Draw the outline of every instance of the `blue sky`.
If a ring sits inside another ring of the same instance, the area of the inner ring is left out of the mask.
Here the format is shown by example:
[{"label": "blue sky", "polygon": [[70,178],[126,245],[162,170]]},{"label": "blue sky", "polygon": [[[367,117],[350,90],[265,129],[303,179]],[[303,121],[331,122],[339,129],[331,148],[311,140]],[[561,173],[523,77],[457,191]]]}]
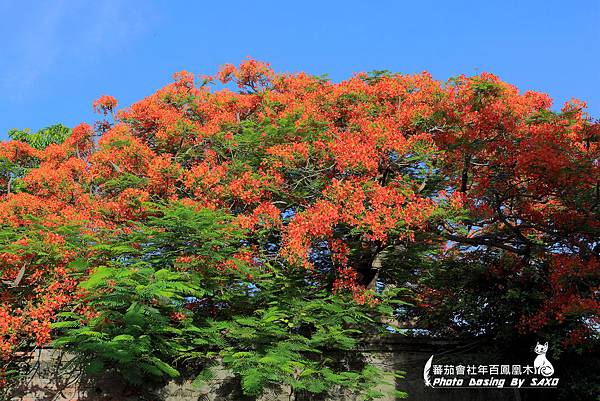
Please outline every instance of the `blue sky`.
[{"label": "blue sky", "polygon": [[58,122],[71,126],[83,121],[92,122],[91,102],[102,94],[114,95],[123,107],[151,93],[171,80],[172,73],[183,69],[196,73],[214,73],[220,64],[237,63],[247,56],[269,62],[278,71],[305,71],[315,74],[328,73],[333,80],[340,80],[355,72],[383,69],[407,73],[429,70],[435,78],[444,80],[451,76],[490,71],[524,90],[531,89],[549,93],[558,109],[565,100],[576,97],[588,102],[591,115],[600,118],[600,1],[579,1],[423,1],[226,1],[76,1],[46,1],[0,0],[0,13],[2,17],[0,51],[0,139],[12,127],[37,129]]}]

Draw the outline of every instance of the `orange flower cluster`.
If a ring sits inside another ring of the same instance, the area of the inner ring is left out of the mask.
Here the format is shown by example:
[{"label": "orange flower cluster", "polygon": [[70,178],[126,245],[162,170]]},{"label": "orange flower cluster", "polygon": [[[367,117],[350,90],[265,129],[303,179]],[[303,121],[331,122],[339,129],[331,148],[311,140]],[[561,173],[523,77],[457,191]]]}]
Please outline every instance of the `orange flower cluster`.
[{"label": "orange flower cluster", "polygon": [[106,115],[110,112],[113,112],[116,108],[118,104],[117,100],[113,97],[108,95],[104,95],[97,99],[93,103],[93,108],[97,113],[101,113]]}]

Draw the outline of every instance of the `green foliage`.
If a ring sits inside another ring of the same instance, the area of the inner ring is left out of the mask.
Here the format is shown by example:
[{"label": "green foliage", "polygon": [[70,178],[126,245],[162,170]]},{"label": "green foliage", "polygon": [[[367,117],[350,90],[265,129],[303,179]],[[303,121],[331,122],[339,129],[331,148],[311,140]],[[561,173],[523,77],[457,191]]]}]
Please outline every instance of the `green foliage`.
[{"label": "green foliage", "polygon": [[[111,267],[99,266],[81,286],[87,291],[88,306],[93,309],[93,317],[88,319],[80,314],[69,312],[60,314],[60,319],[53,324],[53,329],[61,329],[62,335],[55,340],[54,346],[63,348],[77,354],[89,373],[99,373],[108,368],[114,368],[130,383],[140,385],[147,380],[159,380],[166,377],[179,377],[179,371],[167,362],[173,360],[188,349],[186,334],[191,322],[183,307],[186,297],[203,295],[199,285],[189,274],[163,269],[156,271],[141,262],[127,267],[116,265]],[[180,313],[182,317],[175,317],[174,313]]]},{"label": "green foliage", "polygon": [[112,179],[106,181],[102,183],[102,189],[107,192],[112,193],[119,193],[128,188],[136,188],[146,184],[147,180],[141,177],[125,172],[124,173]]},{"label": "green foliage", "polygon": [[[396,294],[392,291],[384,293],[377,308],[356,304],[349,296],[333,295],[322,289],[304,285],[310,278],[306,272],[272,270],[260,277],[260,284],[246,302],[252,304],[252,312],[243,314],[223,314],[207,320],[200,326],[199,336],[205,338],[208,344],[219,344],[218,351],[206,354],[240,377],[244,394],[258,396],[268,389],[290,388],[293,394],[332,394],[338,391],[345,391],[362,396],[365,400],[378,398],[383,395],[371,390],[386,381],[381,371],[367,363],[358,351],[359,342],[366,333],[378,333],[381,329],[379,318],[388,314]],[[210,383],[212,367],[208,367],[196,380],[197,385]]]},{"label": "green foliage", "polygon": [[[248,396],[258,396],[267,390],[284,387],[300,397],[304,394],[326,394],[341,391],[360,395],[365,400],[375,399],[383,395],[373,389],[387,381],[382,372],[370,365],[357,350],[364,335],[380,333],[382,329],[381,319],[390,317],[398,303],[398,289],[372,295],[378,302],[373,305],[359,305],[348,294],[334,294],[319,285],[312,272],[264,262],[259,266],[251,266],[233,256],[244,247],[244,234],[228,223],[229,217],[221,212],[194,209],[175,202],[166,205],[148,204],[149,218],[128,234],[108,232],[97,237],[105,239],[96,244],[97,255],[86,262],[77,260],[72,267],[82,273],[91,268],[89,276],[80,286],[85,295],[86,309],[62,313],[52,327],[59,333],[53,345],[73,352],[89,374],[100,374],[107,370],[115,370],[129,383],[139,386],[145,383],[157,383],[195,371],[196,385],[210,385],[215,378],[215,370],[219,366],[228,370],[240,379],[242,390]],[[224,269],[222,263],[233,263],[234,268]]]},{"label": "green foliage", "polygon": [[13,162],[6,158],[0,157],[0,182],[5,183],[0,190],[4,193],[11,193],[18,192],[20,188],[19,179],[23,177],[28,170],[28,169],[21,165]]},{"label": "green foliage", "polygon": [[189,344],[193,344],[194,329],[189,311],[185,308],[189,301],[207,296],[207,290],[200,282],[201,275],[194,271],[180,271],[175,268],[177,256],[184,254],[202,256],[211,264],[222,260],[224,252],[233,252],[234,248],[227,246],[227,238],[235,237],[235,232],[223,232],[229,228],[223,224],[225,217],[221,214],[206,210],[197,211],[179,204],[173,204],[168,207],[147,205],[154,214],[145,225],[138,226],[136,231],[126,235],[116,235],[108,231],[103,242],[94,245],[99,255],[90,261],[94,270],[80,286],[86,296],[86,304],[94,316],[89,318],[81,314],[63,314],[53,327],[61,332],[54,344],[77,354],[90,373],[98,373],[105,369],[113,368],[132,384],[141,385],[147,380],[159,381],[167,377],[178,377],[181,373],[171,364],[178,359],[186,357],[191,350]]},{"label": "green foliage", "polygon": [[[19,159],[18,161],[12,161],[4,157],[0,157],[0,195],[4,193],[16,193],[23,190],[23,184],[21,179],[25,176],[30,169],[35,168],[39,166],[39,159],[33,156]],[[22,130],[14,129],[9,130],[8,135],[12,140],[24,142],[36,149],[41,150],[52,144],[61,144],[70,134],[72,130],[61,124],[56,124],[32,133],[27,129]]]},{"label": "green foliage", "polygon": [[368,72],[367,76],[361,79],[370,84],[374,84],[379,82],[380,81],[384,78],[388,78],[398,74],[396,74],[388,70],[375,70]]},{"label": "green foliage", "polygon": [[71,129],[61,124],[55,124],[39,130],[33,133],[27,128],[23,130],[13,129],[9,130],[8,134],[11,139],[27,143],[34,148],[41,150],[52,144],[61,144],[71,133]]}]

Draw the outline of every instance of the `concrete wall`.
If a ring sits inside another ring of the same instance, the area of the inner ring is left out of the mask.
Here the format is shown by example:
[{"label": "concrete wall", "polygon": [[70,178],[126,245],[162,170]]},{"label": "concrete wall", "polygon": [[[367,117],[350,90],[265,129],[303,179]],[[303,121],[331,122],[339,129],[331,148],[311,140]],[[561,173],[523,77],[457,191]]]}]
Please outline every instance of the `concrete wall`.
[{"label": "concrete wall", "polygon": [[[207,400],[214,401],[238,401],[250,400],[239,393],[238,386],[234,378],[227,371],[221,371],[217,376],[217,384],[211,388],[196,389],[192,387],[190,381],[173,381],[163,388],[155,390],[146,395],[134,394],[115,378],[110,376],[92,380],[80,377],[76,369],[69,372],[69,361],[68,356],[52,349],[45,349],[36,352],[31,364],[32,369],[29,375],[11,396],[10,400],[37,401],[65,401],[69,400],[108,401],[160,400],[167,401]],[[514,390],[506,389],[475,390],[471,389],[433,389],[424,387],[422,374],[425,363],[432,354],[450,353],[459,354],[461,358],[469,359],[477,356],[479,350],[471,348],[469,344],[448,341],[411,339],[401,336],[391,336],[372,340],[361,350],[372,362],[388,371],[401,370],[407,372],[405,379],[398,379],[395,383],[396,389],[408,392],[408,400],[419,401],[441,400],[446,401],[519,401],[520,397]],[[261,401],[289,401],[289,393],[285,388],[262,396]],[[345,393],[325,401],[359,400],[360,398]],[[393,401],[394,397],[388,397],[384,401]]]}]

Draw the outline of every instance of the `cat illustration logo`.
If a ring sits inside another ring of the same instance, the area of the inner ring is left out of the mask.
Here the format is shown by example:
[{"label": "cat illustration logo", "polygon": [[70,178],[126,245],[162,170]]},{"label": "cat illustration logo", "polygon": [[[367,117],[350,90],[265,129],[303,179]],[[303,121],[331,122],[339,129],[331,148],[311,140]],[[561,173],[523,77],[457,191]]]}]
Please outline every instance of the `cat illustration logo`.
[{"label": "cat illustration logo", "polygon": [[549,347],[548,342],[541,344],[537,342],[533,350],[537,355],[532,366],[529,364],[525,365],[517,364],[481,364],[465,363],[451,364],[442,359],[443,363],[433,364],[434,354],[427,360],[423,369],[424,386],[435,389],[440,388],[536,388],[544,387],[549,388],[557,388],[560,378],[552,377],[555,372],[552,364],[546,357]]},{"label": "cat illustration logo", "polygon": [[546,357],[546,354],[548,350],[548,341],[543,345],[538,342],[535,347],[534,350],[535,353],[539,355],[534,359],[534,369],[537,374],[541,374],[542,376],[547,377],[554,375],[554,370],[553,366]]}]

